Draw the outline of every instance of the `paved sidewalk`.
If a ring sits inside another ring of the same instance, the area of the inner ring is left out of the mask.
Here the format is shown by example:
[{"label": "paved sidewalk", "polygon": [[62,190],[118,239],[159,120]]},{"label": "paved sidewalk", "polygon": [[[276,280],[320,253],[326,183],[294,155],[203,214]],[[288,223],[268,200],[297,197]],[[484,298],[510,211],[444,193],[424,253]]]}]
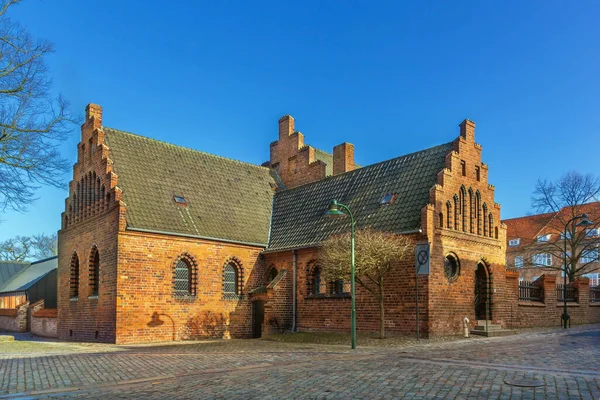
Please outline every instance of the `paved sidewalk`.
[{"label": "paved sidewalk", "polygon": [[[413,344],[397,348],[360,348],[355,352],[344,346],[333,346],[281,343],[258,340],[202,342],[139,346],[92,345],[55,342],[51,343],[14,342],[29,347],[23,352],[6,347],[4,342],[0,347],[0,398],[100,398],[109,399],[132,398],[162,399],[173,398],[205,399],[222,398],[234,399],[267,398],[277,399],[422,398],[468,399],[504,398],[509,399],[600,399],[600,325],[578,326],[566,332],[557,329],[500,338],[477,338],[454,341]],[[537,380],[541,386],[535,388],[512,386],[505,383],[524,378]]]}]

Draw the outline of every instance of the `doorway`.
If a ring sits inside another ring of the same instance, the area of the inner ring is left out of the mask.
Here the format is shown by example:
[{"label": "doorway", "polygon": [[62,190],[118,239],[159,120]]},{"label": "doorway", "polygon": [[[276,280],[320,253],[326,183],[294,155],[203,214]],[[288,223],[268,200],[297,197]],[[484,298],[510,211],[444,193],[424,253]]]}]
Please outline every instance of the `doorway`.
[{"label": "doorway", "polygon": [[252,302],[252,338],[260,338],[262,335],[262,328],[264,320],[264,306],[265,300],[257,300]]},{"label": "doorway", "polygon": [[484,264],[480,262],[477,265],[475,273],[475,296],[474,300],[475,306],[475,316],[477,320],[492,320],[492,314],[490,294],[491,280],[489,276],[487,268]]}]

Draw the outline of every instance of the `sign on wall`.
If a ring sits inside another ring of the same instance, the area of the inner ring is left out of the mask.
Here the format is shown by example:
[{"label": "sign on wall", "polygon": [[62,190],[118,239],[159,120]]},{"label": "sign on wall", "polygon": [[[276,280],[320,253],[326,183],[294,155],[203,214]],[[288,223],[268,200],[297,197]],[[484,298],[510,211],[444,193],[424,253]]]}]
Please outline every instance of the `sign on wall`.
[{"label": "sign on wall", "polygon": [[430,248],[429,243],[424,243],[422,244],[417,244],[415,247],[415,270],[417,275],[429,275],[430,271]]}]

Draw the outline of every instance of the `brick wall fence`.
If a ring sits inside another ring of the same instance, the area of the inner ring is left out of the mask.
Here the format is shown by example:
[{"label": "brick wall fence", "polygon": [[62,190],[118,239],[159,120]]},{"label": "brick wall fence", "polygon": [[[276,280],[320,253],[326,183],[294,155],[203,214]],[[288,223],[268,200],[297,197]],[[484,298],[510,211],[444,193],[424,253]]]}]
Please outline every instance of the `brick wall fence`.
[{"label": "brick wall fence", "polygon": [[57,337],[57,309],[48,309],[44,308],[44,300],[42,299],[32,305],[30,314],[31,316],[30,329],[32,333],[39,336],[55,338]]},{"label": "brick wall fence", "polygon": [[[545,326],[560,326],[562,321],[561,319],[564,309],[564,304],[561,299],[557,298],[556,277],[551,275],[544,275],[535,281],[535,285],[539,285],[543,290],[542,299],[538,301],[534,300],[519,300],[519,289],[518,274],[510,275],[513,282],[512,288],[515,290],[515,300],[511,305],[513,313],[512,321],[508,321],[509,329],[512,322],[512,327],[517,328]],[[577,291],[576,302],[567,302],[567,308],[571,325],[593,323],[600,323],[600,302],[590,302],[589,278],[580,278],[571,283]]]}]

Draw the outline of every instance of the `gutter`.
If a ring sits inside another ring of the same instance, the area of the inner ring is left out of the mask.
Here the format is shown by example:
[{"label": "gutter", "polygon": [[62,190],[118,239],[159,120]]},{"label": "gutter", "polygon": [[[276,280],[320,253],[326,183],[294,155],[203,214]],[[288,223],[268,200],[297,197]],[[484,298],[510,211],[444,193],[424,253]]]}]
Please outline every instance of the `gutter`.
[{"label": "gutter", "polygon": [[240,241],[226,239],[220,238],[197,235],[172,232],[146,229],[127,227],[126,231],[140,232],[147,233],[161,234],[166,235],[183,237],[199,239],[216,241],[235,244],[239,244],[257,247],[261,247],[265,248],[268,244],[260,243],[256,243]]}]

